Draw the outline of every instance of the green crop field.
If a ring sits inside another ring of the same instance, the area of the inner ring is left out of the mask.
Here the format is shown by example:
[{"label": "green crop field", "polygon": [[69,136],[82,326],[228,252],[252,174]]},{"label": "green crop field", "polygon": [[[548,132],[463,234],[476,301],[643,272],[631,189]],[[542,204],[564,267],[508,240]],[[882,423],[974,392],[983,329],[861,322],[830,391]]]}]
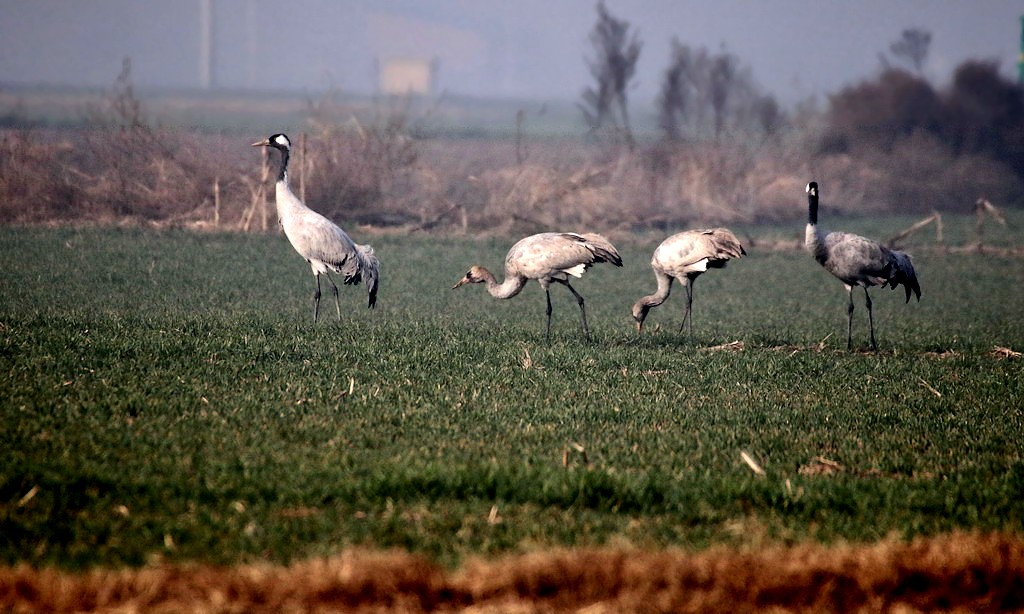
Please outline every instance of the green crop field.
[{"label": "green crop field", "polygon": [[[348,547],[402,548],[454,566],[467,557],[577,545],[624,544],[645,548],[849,541],[936,534],[959,528],[1021,532],[1024,509],[1024,360],[1001,348],[1024,351],[1024,265],[1020,259],[912,249],[924,292],[921,303],[903,304],[902,291],[873,290],[879,353],[845,351],[845,291],[804,252],[750,250],[749,256],[697,280],[693,338],[676,332],[684,309],[679,290],[650,316],[639,339],[628,315],[632,302],[655,288],[648,257],[661,236],[617,239],[626,267],[597,266],[575,286],[586,298],[593,340],[581,340],[576,305],[564,288],[553,287],[554,319],[550,344],[544,341],[544,295],[534,282],[512,301],[495,301],[480,286],[450,287],[474,262],[498,271],[511,240],[353,235],[374,245],[383,265],[379,309],[368,311],[364,288],[343,287],[341,322],[327,294],[318,324],[311,323],[312,275],[283,237],[130,230],[1,228],[0,250],[0,562],[79,568],[144,564],[156,560],[230,563],[265,560],[285,562],[334,553]],[[866,314],[858,294],[854,342],[867,346]],[[875,237],[904,226],[903,220],[875,222]],[[754,474],[740,453],[762,465],[765,475]]]}]

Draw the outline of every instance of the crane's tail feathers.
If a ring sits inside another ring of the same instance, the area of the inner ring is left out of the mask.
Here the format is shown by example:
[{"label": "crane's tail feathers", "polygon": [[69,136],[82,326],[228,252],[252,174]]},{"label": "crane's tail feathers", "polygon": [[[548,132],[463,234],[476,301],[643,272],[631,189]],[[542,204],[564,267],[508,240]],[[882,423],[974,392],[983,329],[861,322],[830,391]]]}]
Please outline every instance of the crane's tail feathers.
[{"label": "crane's tail feathers", "polygon": [[913,265],[909,256],[902,252],[893,252],[893,270],[887,281],[891,289],[895,289],[899,285],[903,284],[906,294],[906,302],[909,302],[912,292],[919,302],[921,295],[921,289]]},{"label": "crane's tail feathers", "polygon": [[380,264],[372,247],[368,245],[356,245],[358,259],[359,261],[359,275],[367,288],[368,296],[368,308],[374,308],[376,304],[376,299],[379,283],[379,278]]},{"label": "crane's tail feathers", "polygon": [[622,260],[617,250],[612,243],[602,236],[595,233],[585,233],[580,235],[585,241],[588,248],[595,256],[595,262],[608,262],[618,267],[622,267]]}]

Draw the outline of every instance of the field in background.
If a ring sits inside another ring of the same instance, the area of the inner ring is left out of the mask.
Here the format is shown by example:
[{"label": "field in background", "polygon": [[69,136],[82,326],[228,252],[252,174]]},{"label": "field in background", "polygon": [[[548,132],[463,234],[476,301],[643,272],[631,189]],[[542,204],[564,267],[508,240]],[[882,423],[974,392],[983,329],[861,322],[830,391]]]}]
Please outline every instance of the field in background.
[{"label": "field in background", "polygon": [[[694,339],[676,333],[682,311],[679,295],[651,314],[644,337],[637,338],[628,316],[631,302],[654,287],[647,261],[660,236],[616,236],[626,269],[598,266],[576,286],[586,298],[594,341],[580,340],[575,303],[556,287],[552,343],[543,341],[543,295],[534,283],[512,301],[494,301],[478,286],[449,289],[473,262],[499,269],[510,240],[352,234],[375,245],[384,267],[379,309],[367,311],[363,289],[344,288],[342,322],[335,321],[329,301],[318,326],[310,322],[312,277],[282,236],[88,229],[1,229],[0,258],[5,279],[0,296],[0,560],[77,569],[176,561],[284,563],[333,554],[350,547],[401,548],[451,567],[473,556],[604,545],[700,549],[719,543],[749,549],[777,543],[854,541],[941,534],[958,529],[1018,532],[1024,518],[1022,432],[1024,320],[1019,317],[1024,270],[1018,258],[913,249],[925,297],[906,306],[898,292],[874,291],[880,353],[844,352],[845,292],[803,252],[750,250],[750,256],[700,278],[695,291]],[[850,227],[877,235],[903,221],[875,220]],[[946,221],[949,236],[969,236],[971,220]],[[866,346],[865,312],[858,302],[855,343]],[[759,463],[767,475],[755,475],[741,453]]]},{"label": "field in background", "polygon": [[[297,132],[310,129],[312,119],[322,121],[326,119],[340,123],[355,121],[370,123],[385,109],[400,110],[417,119],[416,127],[420,135],[445,136],[459,138],[510,138],[516,133],[517,113],[524,113],[521,131],[532,137],[578,136],[586,129],[573,101],[548,101],[475,98],[449,95],[409,100],[404,97],[386,96],[375,97],[351,95],[338,92],[316,92],[303,95],[285,92],[170,90],[157,89],[131,93],[142,109],[142,118],[149,126],[179,130],[248,135],[261,132],[272,126],[281,131]],[[97,89],[23,87],[9,86],[0,89],[0,124],[11,127],[81,128],[109,118],[110,91]],[[638,128],[642,136],[656,131],[656,119],[648,113],[639,113]]]}]

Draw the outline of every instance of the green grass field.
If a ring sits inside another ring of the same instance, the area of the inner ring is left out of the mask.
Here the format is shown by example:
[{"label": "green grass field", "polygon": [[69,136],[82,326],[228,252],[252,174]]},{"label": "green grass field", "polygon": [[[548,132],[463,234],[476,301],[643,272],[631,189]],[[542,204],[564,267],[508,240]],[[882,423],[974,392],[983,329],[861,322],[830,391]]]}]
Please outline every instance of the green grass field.
[{"label": "green grass field", "polygon": [[[317,326],[311,323],[312,276],[283,237],[127,230],[1,228],[0,238],[0,561],[75,568],[145,564],[155,559],[220,563],[299,560],[356,545],[404,548],[453,566],[465,558],[567,545],[627,544],[644,548],[873,539],[939,533],[958,528],[1021,531],[1024,511],[1024,360],[993,353],[995,346],[1024,350],[1024,263],[1019,259],[912,250],[924,290],[922,302],[903,305],[902,291],[873,290],[880,353],[845,352],[845,291],[803,252],[758,252],[697,280],[693,338],[676,333],[683,312],[680,291],[651,314],[639,339],[628,315],[632,302],[655,287],[647,262],[660,236],[618,242],[626,268],[599,265],[575,286],[586,298],[593,341],[581,340],[576,307],[565,289],[555,286],[552,341],[544,343],[544,295],[534,282],[511,301],[495,301],[480,287],[449,288],[474,262],[498,270],[510,241],[415,236],[371,238],[384,266],[378,310],[367,310],[364,288],[343,288],[343,319],[338,323],[328,294]],[[866,312],[858,295],[854,343],[867,346]],[[871,229],[883,237],[903,222],[881,221]],[[745,450],[767,473],[756,476],[740,457]],[[743,349],[712,349],[737,340]]]}]

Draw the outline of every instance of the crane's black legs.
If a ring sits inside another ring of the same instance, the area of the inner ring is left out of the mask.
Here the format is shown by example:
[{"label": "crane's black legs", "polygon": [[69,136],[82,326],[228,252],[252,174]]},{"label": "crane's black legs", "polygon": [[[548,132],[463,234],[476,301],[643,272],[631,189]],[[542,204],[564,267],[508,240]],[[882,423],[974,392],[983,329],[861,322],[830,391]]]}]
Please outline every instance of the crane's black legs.
[{"label": "crane's black legs", "polygon": [[[867,287],[863,287],[865,298],[865,303],[868,313],[869,324],[870,346],[873,351],[877,351],[877,345],[874,333],[872,303]],[[854,310],[854,304],[852,296],[853,290],[853,286],[847,286],[848,296],[848,304],[847,308],[848,320],[848,327],[847,350],[852,350],[852,322]]]},{"label": "crane's black legs", "polygon": [[852,348],[852,321],[854,310],[854,305],[852,295],[853,290],[852,286],[847,286],[848,296],[848,305],[847,309],[848,319],[848,332],[847,349],[849,352]]},{"label": "crane's black legs", "polygon": [[[314,274],[316,282],[316,287],[314,295],[314,302],[313,317],[314,325],[318,320],[319,303],[321,298],[321,290],[319,273]],[[329,273],[325,272],[328,280],[331,286],[336,305],[337,313],[339,321],[341,320],[341,314],[339,296],[339,290]]]},{"label": "crane's black legs", "polygon": [[[868,292],[868,288],[864,286],[865,302],[868,313],[869,320],[870,340],[871,349],[877,352],[877,346],[874,333],[873,326],[872,301]],[[852,303],[852,296],[851,298],[851,305]]]},{"label": "crane's black legs", "polygon": [[318,311],[321,294],[320,282],[318,274],[314,274],[316,284],[316,288],[314,294],[314,299],[313,320],[314,324],[318,321]]},{"label": "crane's black legs", "polygon": [[686,307],[684,315],[684,319],[680,326],[679,331],[681,333],[684,326],[688,326],[688,334],[692,337],[692,304],[694,279],[690,279],[686,285]]},{"label": "crane's black legs", "polygon": [[[580,308],[581,316],[581,323],[585,337],[590,340],[590,335],[585,310],[584,299],[566,280],[554,279],[553,280],[566,286],[576,299]],[[546,301],[546,314],[547,318],[546,339],[550,342],[550,332],[552,308],[549,289],[545,287]]]},{"label": "crane's black legs", "polygon": [[546,341],[549,342],[550,340],[550,332],[551,320],[552,308],[549,290],[548,288],[545,288],[546,302],[546,315],[547,319],[546,334]]},{"label": "crane's black legs", "polygon": [[339,290],[329,272],[325,271],[325,274],[332,287],[332,290],[336,305],[337,315],[340,322],[341,319],[341,314],[339,296]]},{"label": "crane's black legs", "polygon": [[585,311],[584,298],[571,286],[567,280],[561,281],[570,291],[575,297],[580,308],[581,316],[581,323],[585,336],[590,340],[590,334]]}]

